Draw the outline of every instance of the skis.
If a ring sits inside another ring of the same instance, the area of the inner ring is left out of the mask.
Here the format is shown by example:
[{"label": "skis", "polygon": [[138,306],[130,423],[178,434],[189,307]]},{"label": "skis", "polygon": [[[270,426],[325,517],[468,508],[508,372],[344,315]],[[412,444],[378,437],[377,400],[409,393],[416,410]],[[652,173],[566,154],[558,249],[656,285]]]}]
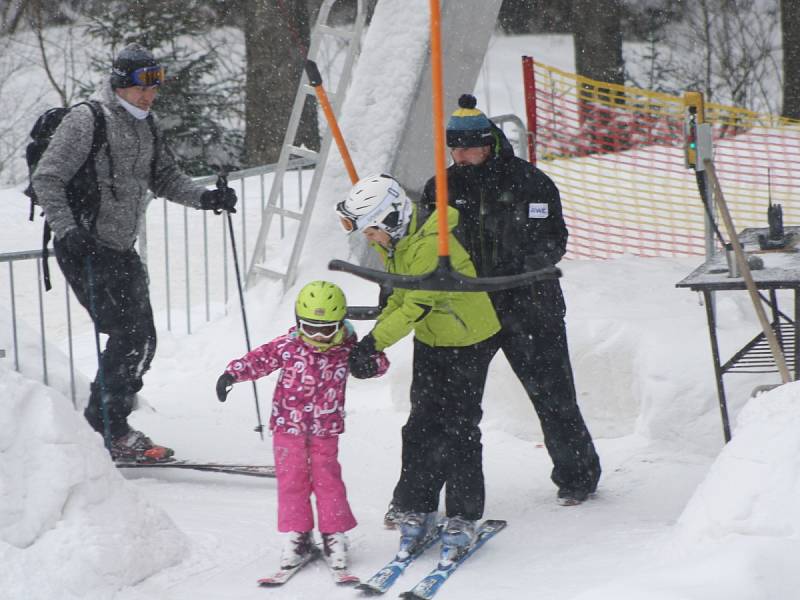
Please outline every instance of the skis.
[{"label": "skis", "polygon": [[120,461],[115,463],[118,468],[169,468],[184,469],[259,477],[275,478],[275,467],[270,465],[246,465],[215,463],[195,462],[187,460],[169,460],[154,462],[130,462]]},{"label": "skis", "polygon": [[441,527],[437,526],[429,537],[423,541],[417,549],[410,555],[402,559],[397,557],[393,559],[366,581],[356,586],[356,588],[368,595],[377,595],[385,593],[403,573],[409,565],[413,562],[440,539],[441,531]]},{"label": "skis", "polygon": [[[323,554],[316,546],[313,551],[306,555],[298,565],[288,569],[280,569],[272,575],[258,580],[258,585],[262,587],[277,587],[284,584],[299,571],[305,566]],[[359,583],[360,579],[348,570],[343,568],[335,568],[330,566],[326,560],[326,565],[329,569],[333,579],[336,584],[342,586],[349,586]]]},{"label": "skis", "polygon": [[334,581],[337,585],[344,586],[356,585],[360,583],[360,578],[353,574],[348,569],[329,567]]},{"label": "skis", "polygon": [[462,555],[454,561],[445,563],[439,562],[435,568],[409,591],[400,594],[400,598],[408,600],[430,600],[453,573],[471,556],[490,539],[506,526],[507,522],[503,520],[486,520],[479,527],[476,533],[476,539]]},{"label": "skis", "polygon": [[262,587],[275,587],[283,585],[285,583],[306,565],[320,556],[321,552],[315,547],[314,550],[308,553],[298,565],[287,569],[281,569],[269,577],[262,578],[257,581],[258,585]]}]

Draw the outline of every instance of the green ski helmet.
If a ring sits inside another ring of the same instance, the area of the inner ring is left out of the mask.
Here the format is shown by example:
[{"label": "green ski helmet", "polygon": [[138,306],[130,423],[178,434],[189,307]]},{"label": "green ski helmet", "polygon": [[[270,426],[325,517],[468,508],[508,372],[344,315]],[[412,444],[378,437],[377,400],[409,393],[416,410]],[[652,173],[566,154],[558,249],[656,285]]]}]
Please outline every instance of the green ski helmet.
[{"label": "green ski helmet", "polygon": [[345,318],[347,305],[345,295],[339,286],[327,281],[318,280],[309,283],[302,288],[298,295],[295,305],[295,311],[297,318],[314,322],[340,322]]}]

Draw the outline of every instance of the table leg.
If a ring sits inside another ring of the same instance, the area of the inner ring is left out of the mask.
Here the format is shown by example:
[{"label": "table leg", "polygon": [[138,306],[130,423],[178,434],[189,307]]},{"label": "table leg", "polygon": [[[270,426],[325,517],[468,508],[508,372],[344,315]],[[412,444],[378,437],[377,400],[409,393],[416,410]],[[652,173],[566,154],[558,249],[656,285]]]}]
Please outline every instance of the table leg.
[{"label": "table leg", "polygon": [[794,298],[794,321],[793,325],[794,341],[794,379],[798,380],[798,371],[800,367],[800,300],[798,297],[798,288],[793,288]]},{"label": "table leg", "polygon": [[723,376],[719,354],[719,349],[716,331],[716,321],[714,311],[712,305],[712,293],[707,290],[703,290],[703,294],[706,311],[712,351],[712,355],[717,388],[719,405],[722,421],[724,438],[726,443],[730,441],[731,434],[724,387]]},{"label": "table leg", "polygon": [[777,293],[775,289],[770,289],[769,292],[770,301],[772,312],[772,327],[781,350],[785,355],[785,344],[783,338],[782,330],[780,324],[780,319],[778,305]]}]

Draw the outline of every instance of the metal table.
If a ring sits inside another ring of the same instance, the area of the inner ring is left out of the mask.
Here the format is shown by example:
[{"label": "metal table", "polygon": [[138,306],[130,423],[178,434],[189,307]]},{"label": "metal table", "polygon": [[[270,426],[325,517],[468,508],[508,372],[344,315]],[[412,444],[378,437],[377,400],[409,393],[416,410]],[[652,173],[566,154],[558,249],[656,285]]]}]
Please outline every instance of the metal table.
[{"label": "metal table", "polygon": [[[757,289],[767,291],[768,297],[759,291],[760,295],[771,311],[771,323],[785,358],[787,367],[797,379],[797,368],[799,364],[800,340],[800,301],[797,296],[800,285],[800,227],[785,227],[785,233],[790,242],[782,250],[761,250],[758,241],[759,234],[768,235],[768,228],[747,228],[738,235],[746,255],[758,255],[764,262],[764,268],[751,271]],[[726,373],[769,373],[778,371],[763,332],[759,333],[724,363],[720,359],[716,319],[713,306],[712,292],[726,290],[747,290],[743,277],[729,277],[725,252],[719,252],[677,283],[676,287],[702,292],[706,310],[719,403],[725,440],[730,442],[731,436],[723,378]],[[793,290],[793,317],[789,317],[780,310],[776,291],[780,289]]]}]

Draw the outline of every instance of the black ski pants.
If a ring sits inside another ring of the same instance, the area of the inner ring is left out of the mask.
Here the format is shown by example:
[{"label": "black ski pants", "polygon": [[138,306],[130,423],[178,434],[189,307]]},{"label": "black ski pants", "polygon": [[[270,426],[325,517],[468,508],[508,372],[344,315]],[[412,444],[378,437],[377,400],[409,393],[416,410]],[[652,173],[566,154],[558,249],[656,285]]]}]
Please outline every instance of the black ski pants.
[{"label": "black ski pants", "polygon": [[595,491],[601,474],[600,461],[578,405],[569,354],[564,320],[565,308],[558,281],[540,283],[532,288],[520,288],[490,294],[503,329],[493,339],[502,350],[514,372],[526,390],[540,420],[545,445],[554,464],[550,479],[561,489],[591,493]]},{"label": "black ski pants", "polygon": [[105,395],[108,423],[112,439],[128,432],[127,418],[133,407],[135,395],[143,386],[142,377],[149,368],[156,349],[156,333],[148,290],[149,280],[145,267],[135,250],[121,252],[103,246],[90,256],[73,256],[56,239],[54,247],[59,266],[78,300],[89,313],[98,331],[108,336],[95,379],[92,384],[89,402],[84,414],[91,426],[100,433],[104,432],[103,399]]},{"label": "black ski pants", "polygon": [[440,490],[445,486],[446,516],[458,515],[474,521],[483,516],[485,495],[482,465],[482,448],[479,424],[482,417],[481,403],[488,367],[496,348],[491,338],[483,342],[467,347],[431,347],[415,339],[414,346],[410,415],[402,431],[402,467],[400,479],[394,491],[393,501],[400,511],[431,512],[438,509]]}]

